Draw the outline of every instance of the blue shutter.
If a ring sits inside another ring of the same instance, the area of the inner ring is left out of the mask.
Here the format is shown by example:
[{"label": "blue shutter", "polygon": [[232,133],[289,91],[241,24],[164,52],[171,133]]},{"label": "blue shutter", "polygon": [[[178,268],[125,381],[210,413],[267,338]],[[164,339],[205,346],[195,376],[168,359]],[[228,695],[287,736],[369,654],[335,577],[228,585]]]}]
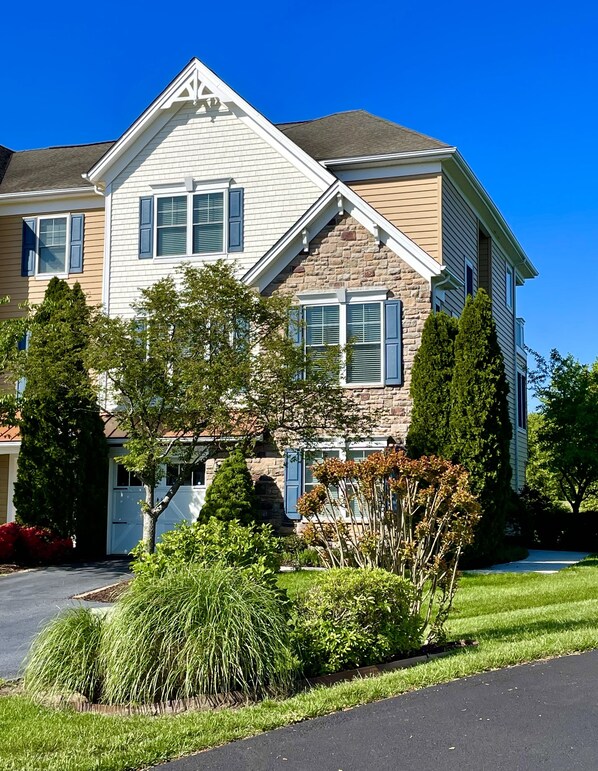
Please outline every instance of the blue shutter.
[{"label": "blue shutter", "polygon": [[83,247],[84,225],[84,214],[72,214],[71,219],[70,248],[69,259],[69,273],[79,273],[83,272]]},{"label": "blue shutter", "polygon": [[297,510],[297,501],[302,493],[303,477],[303,458],[300,450],[287,449],[285,452],[285,480],[284,491],[285,513],[288,518],[298,520],[300,516]]},{"label": "blue shutter", "polygon": [[22,257],[21,276],[32,276],[35,272],[35,265],[37,241],[36,232],[36,219],[23,219],[22,248]]},{"label": "blue shutter", "polygon": [[389,300],[384,303],[385,313],[385,385],[398,385],[402,384],[402,349],[401,316],[401,300]]},{"label": "blue shutter", "polygon": [[228,252],[243,252],[243,189],[229,189],[229,210],[228,233]]},{"label": "blue shutter", "polygon": [[153,197],[144,197],[140,199],[139,239],[139,259],[151,259],[153,256],[153,214],[154,210]]}]

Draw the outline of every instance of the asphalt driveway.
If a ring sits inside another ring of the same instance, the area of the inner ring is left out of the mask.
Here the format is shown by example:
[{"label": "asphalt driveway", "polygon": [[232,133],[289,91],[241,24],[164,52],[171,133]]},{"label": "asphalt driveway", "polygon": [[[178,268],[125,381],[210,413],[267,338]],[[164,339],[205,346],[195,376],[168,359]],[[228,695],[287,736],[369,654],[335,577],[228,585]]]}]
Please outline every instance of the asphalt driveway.
[{"label": "asphalt driveway", "polygon": [[129,573],[129,562],[123,558],[99,562],[81,563],[49,567],[0,576],[0,678],[16,677],[33,638],[41,626],[64,608],[76,606],[82,603],[68,599],[74,595],[89,591],[118,581]]},{"label": "asphalt driveway", "polygon": [[595,771],[598,767],[598,651],[501,670],[449,683],[294,725],[155,767],[168,771],[403,771]]}]

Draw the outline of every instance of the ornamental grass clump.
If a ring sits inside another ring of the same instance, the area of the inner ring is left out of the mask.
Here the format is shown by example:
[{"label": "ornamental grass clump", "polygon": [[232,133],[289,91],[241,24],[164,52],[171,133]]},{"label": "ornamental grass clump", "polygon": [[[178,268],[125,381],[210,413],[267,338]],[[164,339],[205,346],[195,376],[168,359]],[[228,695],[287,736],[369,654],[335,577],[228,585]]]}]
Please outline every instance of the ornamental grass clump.
[{"label": "ornamental grass clump", "polygon": [[422,626],[422,620],[411,612],[415,591],[409,582],[381,569],[364,569],[343,568],[330,570],[323,574],[316,584],[298,598],[292,618],[293,640],[306,677],[342,671],[340,670],[384,662],[420,647]]},{"label": "ornamental grass clump", "polygon": [[24,680],[24,687],[31,696],[66,695],[80,694],[91,701],[97,700],[100,692],[102,675],[99,656],[100,652],[103,624],[101,616],[86,607],[67,609],[63,614],[49,623],[37,636],[27,657]]},{"label": "ornamental grass clump", "polygon": [[146,703],[237,691],[251,697],[288,691],[293,681],[296,662],[291,650],[285,608],[278,591],[256,580],[250,571],[215,564],[210,566],[186,566],[159,576],[139,576],[119,602],[105,628],[102,643],[102,657],[105,673],[102,700],[108,703]]},{"label": "ornamental grass clump", "polygon": [[472,542],[474,528],[480,517],[480,506],[470,490],[468,473],[464,468],[434,456],[412,460],[401,451],[392,450],[384,453],[375,453],[358,462],[328,459],[312,468],[313,474],[320,484],[299,499],[298,512],[310,522],[303,536],[319,550],[323,560],[329,567],[380,567],[410,581],[414,589],[411,612],[414,617],[422,615],[429,643],[444,638],[444,626],[456,590],[458,562],[464,548]]}]

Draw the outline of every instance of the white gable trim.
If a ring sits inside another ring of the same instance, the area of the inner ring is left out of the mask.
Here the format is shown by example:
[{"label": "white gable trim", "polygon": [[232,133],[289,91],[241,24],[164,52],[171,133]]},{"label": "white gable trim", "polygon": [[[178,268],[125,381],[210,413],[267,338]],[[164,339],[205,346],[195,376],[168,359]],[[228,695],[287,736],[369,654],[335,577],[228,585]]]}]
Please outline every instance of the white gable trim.
[{"label": "white gable trim", "polygon": [[139,151],[159,129],[154,126],[162,127],[184,103],[205,104],[209,109],[218,103],[225,106],[242,121],[297,168],[323,191],[335,180],[334,176],[287,137],[276,127],[197,59],[195,57],[183,70],[84,177],[94,184],[109,184],[131,158],[131,150],[136,155]]},{"label": "white gable trim", "polygon": [[246,283],[257,286],[261,292],[290,262],[299,252],[308,250],[310,239],[316,236],[327,224],[335,214],[346,212],[370,232],[374,237],[387,246],[400,258],[428,281],[442,273],[444,268],[422,249],[341,181],[337,180],[325,192],[266,254],[244,275],[243,279]]}]

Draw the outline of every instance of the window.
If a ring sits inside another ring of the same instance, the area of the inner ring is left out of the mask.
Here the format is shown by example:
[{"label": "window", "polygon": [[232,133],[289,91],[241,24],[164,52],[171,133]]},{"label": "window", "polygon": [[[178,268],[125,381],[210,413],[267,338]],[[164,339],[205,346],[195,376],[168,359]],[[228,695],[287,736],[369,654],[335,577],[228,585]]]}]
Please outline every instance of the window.
[{"label": "window", "polygon": [[517,375],[517,422],[518,428],[525,430],[527,427],[527,379],[526,374],[518,372]]},{"label": "window", "polygon": [[305,454],[304,473],[304,483],[303,488],[305,493],[309,492],[317,486],[318,482],[314,477],[311,468],[312,466],[321,462],[329,458],[334,458],[338,459],[340,456],[340,450],[322,450],[320,451],[311,451]]},{"label": "window", "polygon": [[[196,487],[205,485],[205,463],[200,463],[194,466],[186,468],[181,484],[183,486],[191,486]],[[181,464],[169,464],[166,468],[166,486],[169,487],[175,482],[181,470]]]},{"label": "window", "polygon": [[83,243],[84,215],[77,213],[58,216],[46,216],[23,219],[22,256],[21,275],[26,276],[38,275],[42,277],[83,272]]},{"label": "window", "polygon": [[509,309],[513,309],[514,305],[514,288],[515,286],[513,269],[511,267],[507,267],[505,279],[506,304]]},{"label": "window", "polygon": [[351,354],[347,364],[344,382],[348,384],[380,384],[383,378],[382,369],[382,351],[383,339],[381,302],[325,305],[308,305],[304,306],[305,328],[305,353],[315,362],[324,356],[327,346],[333,345],[344,346],[351,344]]},{"label": "window", "polygon": [[380,382],[382,377],[381,324],[381,310],[380,303],[353,304],[347,307],[347,338],[352,346],[351,355],[347,367],[347,383],[353,383]]},{"label": "window", "polygon": [[466,296],[473,296],[474,292],[474,274],[473,265],[468,261],[466,261],[465,268],[465,290]]},{"label": "window", "polygon": [[49,218],[40,219],[39,226],[39,240],[37,274],[60,274],[66,272],[67,234],[67,217]]},{"label": "window", "polygon": [[142,486],[141,480],[132,472],[125,468],[125,466],[119,463],[117,466],[117,474],[116,487],[122,488],[129,487],[138,487]]},{"label": "window", "polygon": [[223,192],[202,193],[156,197],[156,256],[179,256],[191,254],[221,253],[226,251],[225,238],[225,198]]}]

